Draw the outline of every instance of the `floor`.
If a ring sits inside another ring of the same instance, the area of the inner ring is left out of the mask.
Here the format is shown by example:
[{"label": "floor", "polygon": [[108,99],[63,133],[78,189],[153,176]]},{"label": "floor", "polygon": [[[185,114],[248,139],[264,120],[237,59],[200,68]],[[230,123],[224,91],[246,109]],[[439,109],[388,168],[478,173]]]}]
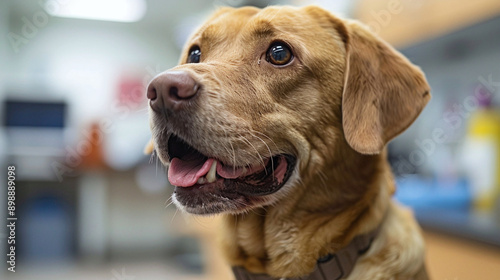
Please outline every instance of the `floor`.
[{"label": "floor", "polygon": [[427,249],[427,260],[426,260],[428,271],[432,279],[437,280],[500,280],[500,248],[486,245],[452,237],[448,235],[439,234],[430,232],[425,232],[425,236]]},{"label": "floor", "polygon": [[160,263],[144,262],[146,263],[136,262],[131,263],[118,263],[106,265],[70,265],[48,266],[31,266],[23,268],[18,268],[17,272],[4,275],[0,275],[0,279],[25,280],[82,280],[161,280],[210,280],[200,274],[189,274],[177,268]]},{"label": "floor", "polygon": [[[427,246],[427,256],[426,261],[429,274],[433,280],[500,280],[500,248],[490,246],[452,237],[447,235],[430,232],[424,232]],[[214,275],[218,275],[217,271],[210,271],[211,277],[198,274],[190,274],[176,266],[163,262],[130,262],[126,263],[115,263],[103,265],[78,265],[70,264],[54,266],[44,265],[18,267],[16,273],[0,274],[0,279],[25,280],[113,280],[205,280],[212,280]],[[227,278],[229,272],[222,268],[221,275],[225,276],[215,278]]]}]

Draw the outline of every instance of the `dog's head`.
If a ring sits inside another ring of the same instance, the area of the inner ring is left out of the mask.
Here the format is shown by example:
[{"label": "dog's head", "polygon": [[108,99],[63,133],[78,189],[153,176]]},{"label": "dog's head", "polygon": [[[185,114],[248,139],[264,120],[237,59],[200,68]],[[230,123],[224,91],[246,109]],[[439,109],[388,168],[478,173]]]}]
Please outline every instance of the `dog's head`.
[{"label": "dog's head", "polygon": [[283,195],[313,174],[325,171],[338,149],[348,149],[358,154],[370,155],[380,153],[386,144],[413,122],[430,98],[429,89],[422,72],[392,48],[357,23],[339,19],[318,7],[311,6],[303,8],[284,7],[221,9],[196,31],[186,45],[178,66],[155,77],[148,87],[147,96],[150,100],[150,121],[155,152],[164,165],[169,165],[169,180],[176,188],[173,199],[178,206],[190,213],[207,214],[223,212],[238,213],[277,202]]}]

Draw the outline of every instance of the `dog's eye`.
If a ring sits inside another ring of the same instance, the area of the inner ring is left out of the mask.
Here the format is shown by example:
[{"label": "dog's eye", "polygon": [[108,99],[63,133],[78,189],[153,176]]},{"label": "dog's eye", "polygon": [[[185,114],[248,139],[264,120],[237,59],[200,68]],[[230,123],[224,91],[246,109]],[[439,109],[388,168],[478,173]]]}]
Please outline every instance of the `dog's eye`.
[{"label": "dog's eye", "polygon": [[187,61],[187,63],[198,63],[200,62],[201,52],[200,48],[198,46],[194,46],[190,49]]},{"label": "dog's eye", "polygon": [[282,42],[276,42],[271,45],[267,51],[266,58],[267,61],[275,65],[284,65],[290,62],[293,57],[293,55],[288,45]]}]

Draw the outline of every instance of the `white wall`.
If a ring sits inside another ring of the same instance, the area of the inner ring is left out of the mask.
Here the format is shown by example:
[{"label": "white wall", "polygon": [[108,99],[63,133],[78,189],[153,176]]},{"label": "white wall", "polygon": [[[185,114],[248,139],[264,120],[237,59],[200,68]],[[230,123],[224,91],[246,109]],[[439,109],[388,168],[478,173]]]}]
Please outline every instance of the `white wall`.
[{"label": "white wall", "polygon": [[[166,36],[157,36],[138,30],[129,24],[122,24],[92,21],[51,18],[45,27],[39,29],[38,33],[16,53],[10,48],[9,53],[10,58],[7,88],[11,93],[20,94],[26,97],[41,99],[53,98],[67,100],[71,107],[71,118],[77,124],[81,121],[89,118],[102,116],[108,109],[115,96],[118,79],[121,75],[133,75],[145,78],[152,75],[146,69],[165,70],[177,63],[177,51]],[[22,30],[23,22],[17,19],[12,19],[14,25],[10,30]]]}]

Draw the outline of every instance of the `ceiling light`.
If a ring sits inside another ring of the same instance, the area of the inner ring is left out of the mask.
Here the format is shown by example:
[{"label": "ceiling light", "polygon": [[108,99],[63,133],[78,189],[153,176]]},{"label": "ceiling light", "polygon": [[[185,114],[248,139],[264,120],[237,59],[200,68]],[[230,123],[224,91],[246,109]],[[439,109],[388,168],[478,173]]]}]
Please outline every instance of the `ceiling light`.
[{"label": "ceiling light", "polygon": [[65,0],[48,0],[45,4],[44,8],[50,15],[59,17],[84,19],[123,22],[135,22],[142,19],[146,11],[146,5],[145,0]]}]

